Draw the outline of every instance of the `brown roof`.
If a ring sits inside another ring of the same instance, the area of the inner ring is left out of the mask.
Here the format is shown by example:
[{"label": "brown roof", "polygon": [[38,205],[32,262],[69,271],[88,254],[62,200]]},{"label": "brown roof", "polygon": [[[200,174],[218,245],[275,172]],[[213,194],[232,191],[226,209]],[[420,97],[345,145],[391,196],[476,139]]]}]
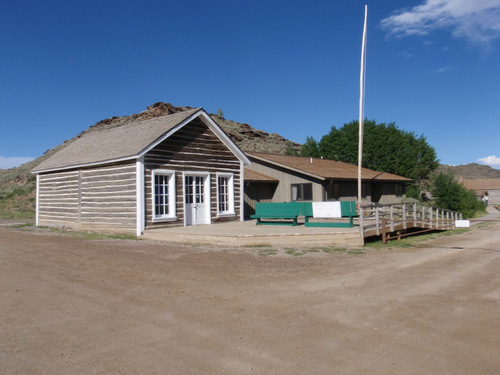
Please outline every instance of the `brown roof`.
[{"label": "brown roof", "polygon": [[473,180],[464,180],[463,182],[464,186],[468,189],[475,190],[500,190],[500,179],[477,179]]},{"label": "brown roof", "polygon": [[[247,152],[248,157],[267,162],[316,177],[322,179],[357,179],[358,175],[358,167],[347,163],[332,160],[306,157],[271,154],[252,152]],[[362,180],[369,180],[392,181],[403,181],[408,182],[412,180],[410,179],[390,173],[374,171],[366,168],[362,168]]]},{"label": "brown roof", "polygon": [[245,172],[244,178],[245,182],[264,182],[275,183],[279,182],[279,180],[275,178],[266,175],[252,170],[247,168],[245,168]]}]

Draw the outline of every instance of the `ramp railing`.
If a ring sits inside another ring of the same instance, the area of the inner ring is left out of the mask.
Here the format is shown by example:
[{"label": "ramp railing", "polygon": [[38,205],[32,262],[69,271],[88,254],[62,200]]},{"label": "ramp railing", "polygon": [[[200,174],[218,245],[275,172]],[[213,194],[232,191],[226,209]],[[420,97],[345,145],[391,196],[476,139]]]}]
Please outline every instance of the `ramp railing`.
[{"label": "ramp railing", "polygon": [[361,236],[365,237],[373,235],[381,235],[383,231],[392,232],[414,228],[423,228],[433,230],[448,230],[453,228],[456,220],[462,220],[462,214],[458,212],[434,207],[419,203],[406,203],[384,204],[369,203],[358,206]]}]

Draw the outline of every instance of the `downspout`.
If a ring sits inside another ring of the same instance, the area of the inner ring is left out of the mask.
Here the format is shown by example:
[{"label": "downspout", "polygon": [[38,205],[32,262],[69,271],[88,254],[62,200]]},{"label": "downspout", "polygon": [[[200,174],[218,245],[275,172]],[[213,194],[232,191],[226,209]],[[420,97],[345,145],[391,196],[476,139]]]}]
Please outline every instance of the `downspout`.
[{"label": "downspout", "polygon": [[144,172],[144,156],[143,156],[136,160],[136,235],[141,236],[145,229],[145,185],[144,181],[145,177]]},{"label": "downspout", "polygon": [[36,174],[36,226],[39,226],[39,200],[40,182],[40,174]]},{"label": "downspout", "polygon": [[244,201],[245,197],[244,188],[245,185],[244,180],[244,165],[243,161],[240,161],[240,221],[244,221]]}]

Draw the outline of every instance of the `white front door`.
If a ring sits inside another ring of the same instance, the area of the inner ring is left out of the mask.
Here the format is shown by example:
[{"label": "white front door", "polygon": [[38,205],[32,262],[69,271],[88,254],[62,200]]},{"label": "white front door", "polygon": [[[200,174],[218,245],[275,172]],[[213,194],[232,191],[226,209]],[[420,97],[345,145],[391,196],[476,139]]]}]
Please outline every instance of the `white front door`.
[{"label": "white front door", "polygon": [[184,179],[185,225],[187,226],[203,224],[210,224],[210,202],[209,195],[210,193],[209,174],[185,174]]}]

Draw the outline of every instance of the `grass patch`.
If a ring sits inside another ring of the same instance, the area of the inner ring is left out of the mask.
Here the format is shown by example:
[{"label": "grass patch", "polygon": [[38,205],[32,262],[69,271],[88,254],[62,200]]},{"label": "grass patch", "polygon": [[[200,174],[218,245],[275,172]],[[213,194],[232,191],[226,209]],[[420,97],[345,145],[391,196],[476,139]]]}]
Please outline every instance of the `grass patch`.
[{"label": "grass patch", "polygon": [[32,177],[26,184],[22,186],[15,184],[11,184],[0,187],[0,219],[30,219],[35,217],[35,181]]},{"label": "grass patch", "polygon": [[332,248],[328,247],[323,247],[325,248],[320,248],[321,250],[322,251],[329,254],[333,254],[346,253],[348,250],[345,248],[335,248],[337,247]]},{"label": "grass patch", "polygon": [[263,249],[258,252],[258,255],[261,256],[265,257],[275,255],[278,253],[278,250],[270,248],[268,249]]},{"label": "grass patch", "polygon": [[261,243],[257,243],[253,244],[249,244],[244,247],[251,248],[265,248],[272,247],[272,245],[271,244]]},{"label": "grass patch", "polygon": [[357,255],[364,254],[365,252],[365,250],[361,249],[351,249],[353,250],[348,250],[347,252],[348,254]]},{"label": "grass patch", "polygon": [[301,251],[296,250],[298,249],[289,249],[285,250],[286,254],[294,256],[300,256],[305,254]]}]

